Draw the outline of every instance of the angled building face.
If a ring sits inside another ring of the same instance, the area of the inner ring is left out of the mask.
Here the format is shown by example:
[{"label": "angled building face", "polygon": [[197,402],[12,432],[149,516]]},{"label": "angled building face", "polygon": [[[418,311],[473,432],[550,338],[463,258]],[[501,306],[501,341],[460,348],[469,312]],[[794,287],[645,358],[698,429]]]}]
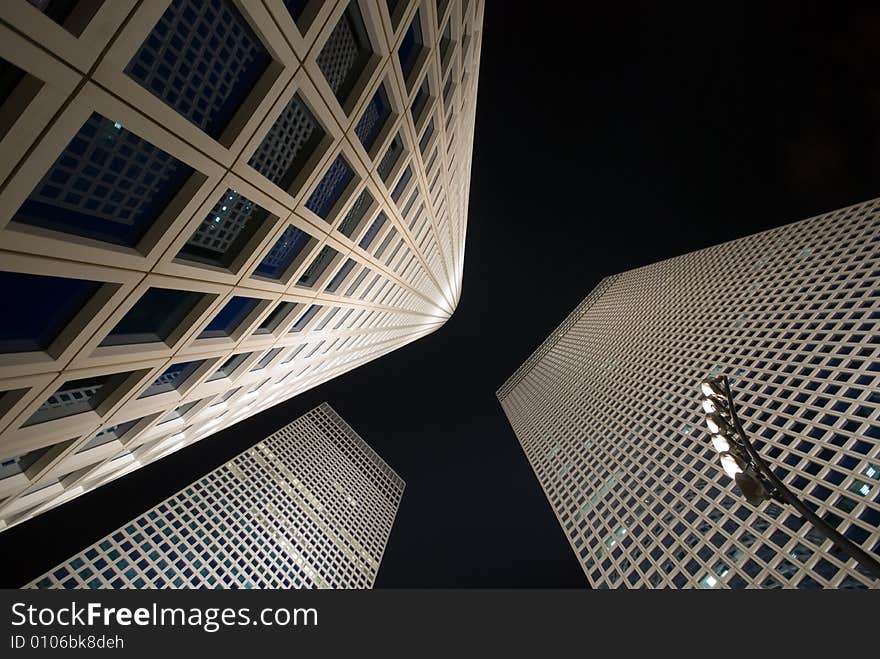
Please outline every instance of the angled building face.
[{"label": "angled building face", "polygon": [[0,3],[0,299],[7,313],[0,325],[0,531],[266,408],[439,329],[454,310],[460,294],[483,8],[481,0],[254,2],[239,0],[177,0],[56,3],[17,1]]},{"label": "angled building face", "polygon": [[762,455],[790,488],[866,552],[880,553],[880,264],[880,199],[609,277],[603,280],[500,389],[497,396],[591,585],[600,588],[668,587],[675,588],[873,588],[878,584],[790,508],[769,502],[756,509],[746,503],[720,466],[703,421],[698,383],[707,376],[724,373],[731,378],[740,417]]},{"label": "angled building face", "polygon": [[327,404],[323,404],[25,586],[38,588],[372,588],[404,489],[404,482]]}]

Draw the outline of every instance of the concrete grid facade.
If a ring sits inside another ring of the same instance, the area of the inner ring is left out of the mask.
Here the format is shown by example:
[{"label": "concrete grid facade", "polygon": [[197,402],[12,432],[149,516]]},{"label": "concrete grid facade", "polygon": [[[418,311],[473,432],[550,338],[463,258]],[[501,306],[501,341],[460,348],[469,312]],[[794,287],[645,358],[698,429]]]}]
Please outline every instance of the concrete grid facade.
[{"label": "concrete grid facade", "polygon": [[712,374],[728,374],[744,427],[778,476],[819,514],[868,552],[880,552],[880,199],[605,278],[498,391],[499,400],[591,585],[597,588],[877,588],[877,582],[790,509],[769,501],[756,509],[745,502],[718,463],[700,408],[699,381]]},{"label": "concrete grid facade", "polygon": [[372,588],[403,492],[404,482],[326,403],[308,413],[25,586],[35,588]]},{"label": "concrete grid facade", "polygon": [[483,10],[479,0],[385,2],[372,0],[284,3],[277,0],[119,0],[39,6],[21,0],[0,3],[0,150],[0,288],[9,309],[0,338],[0,531],[438,329],[453,312],[460,294]]}]

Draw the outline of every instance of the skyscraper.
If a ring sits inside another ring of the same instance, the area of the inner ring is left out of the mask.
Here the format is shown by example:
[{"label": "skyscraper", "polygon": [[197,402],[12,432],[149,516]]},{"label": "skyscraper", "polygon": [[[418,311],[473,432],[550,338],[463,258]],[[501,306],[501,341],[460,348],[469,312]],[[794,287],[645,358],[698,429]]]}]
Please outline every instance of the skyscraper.
[{"label": "skyscraper", "polygon": [[62,3],[16,0],[0,3],[0,301],[6,311],[0,327],[0,531],[439,328],[452,313],[460,295],[483,9],[481,0],[276,2],[232,0],[175,0]]},{"label": "skyscraper", "polygon": [[880,553],[880,223],[880,199],[608,277],[600,283],[497,392],[499,400],[592,587],[813,588],[876,588],[878,583],[789,508],[772,502],[754,508],[740,497],[735,485],[722,471],[703,421],[698,383],[708,375],[728,374],[745,428],[779,477],[818,513],[866,551]]},{"label": "skyscraper", "polygon": [[402,479],[325,403],[303,416],[27,585],[37,588],[371,588],[374,582],[404,489]]}]

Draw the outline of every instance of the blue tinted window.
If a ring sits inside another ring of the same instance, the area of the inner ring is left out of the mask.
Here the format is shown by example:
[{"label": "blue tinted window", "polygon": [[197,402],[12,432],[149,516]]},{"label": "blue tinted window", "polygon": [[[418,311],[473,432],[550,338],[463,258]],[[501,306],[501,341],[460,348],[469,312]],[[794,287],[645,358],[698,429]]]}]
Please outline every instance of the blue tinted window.
[{"label": "blue tinted window", "polygon": [[407,167],[400,178],[393,191],[392,192],[392,199],[397,203],[398,203],[403,192],[411,178],[412,174],[411,168]]},{"label": "blue tinted window", "polygon": [[197,338],[225,337],[231,335],[235,330],[256,307],[261,300],[239,296],[235,296],[222,308]]},{"label": "blue tinted window", "polygon": [[338,156],[328,170],[305,204],[307,208],[323,219],[326,219],[328,215],[354,176],[354,173],[342,156]]},{"label": "blue tinted window", "polygon": [[326,291],[331,293],[335,292],[341,283],[353,268],[356,262],[352,259],[348,259],[344,265],[333,277],[326,288]]},{"label": "blue tinted window", "polygon": [[111,243],[135,247],[194,170],[116,123],[94,112],[81,128],[14,216],[15,221]]},{"label": "blue tinted window", "polygon": [[292,225],[285,230],[267,255],[255,269],[256,274],[274,279],[280,279],[288,268],[312,238],[309,234]]},{"label": "blue tinted window", "polygon": [[297,305],[297,303],[289,302],[282,302],[276,306],[270,314],[262,321],[260,325],[254,333],[257,334],[266,334],[272,332],[288,315]]},{"label": "blue tinted window", "polygon": [[213,138],[219,137],[271,61],[271,57],[233,3],[226,0],[173,0],[124,71],[132,78]]},{"label": "blue tinted window", "polygon": [[321,305],[311,305],[307,311],[299,318],[290,330],[290,332],[300,332],[322,307]]},{"label": "blue tinted window", "polygon": [[0,291],[2,291],[4,307],[15,312],[5,314],[0,327],[0,353],[45,351],[100,287],[102,283],[91,281],[8,272],[0,272]]},{"label": "blue tinted window", "polygon": [[143,398],[158,394],[178,389],[198,368],[203,362],[203,360],[177,363],[167,368],[138,398]]},{"label": "blue tinted window", "polygon": [[206,380],[209,381],[213,381],[220,378],[229,377],[241,363],[249,357],[252,353],[248,352],[246,353],[239,353],[231,356]]},{"label": "blue tinted window", "polygon": [[411,105],[411,112],[414,122],[418,122],[430,96],[430,91],[427,74],[423,79],[415,96]]},{"label": "blue tinted window", "polygon": [[391,113],[390,105],[383,85],[381,85],[369,103],[355,128],[355,132],[365,149],[369,151],[372,147]]},{"label": "blue tinted window", "polygon": [[117,324],[100,345],[105,346],[165,341],[203,297],[202,293],[158,288],[150,288]]},{"label": "blue tinted window", "polygon": [[268,212],[235,190],[227,189],[198,227],[178,254],[178,258],[195,261],[224,268],[229,268],[268,216]]},{"label": "blue tinted window", "polygon": [[367,249],[374,239],[385,222],[386,220],[384,213],[380,213],[376,219],[362,238],[359,244],[362,249]]},{"label": "blue tinted window", "polygon": [[398,50],[398,55],[404,77],[404,79],[408,79],[411,73],[420,53],[422,44],[422,34],[418,11],[406,32]]}]

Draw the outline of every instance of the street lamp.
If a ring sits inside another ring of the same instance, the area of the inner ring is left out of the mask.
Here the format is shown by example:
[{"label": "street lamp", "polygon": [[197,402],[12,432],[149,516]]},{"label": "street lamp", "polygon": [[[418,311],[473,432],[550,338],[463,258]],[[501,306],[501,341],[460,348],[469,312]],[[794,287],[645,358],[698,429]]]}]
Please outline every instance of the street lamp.
[{"label": "street lamp", "polygon": [[880,578],[880,562],[856,545],[817,515],[787,488],[758,453],[748,438],[737,415],[728,378],[724,375],[705,379],[700,385],[703,396],[702,408],[706,414],[706,424],[712,434],[712,445],[718,453],[721,465],[726,474],[735,481],[745,499],[754,507],[770,499],[793,506],[819,531],[832,541],[876,578]]}]

